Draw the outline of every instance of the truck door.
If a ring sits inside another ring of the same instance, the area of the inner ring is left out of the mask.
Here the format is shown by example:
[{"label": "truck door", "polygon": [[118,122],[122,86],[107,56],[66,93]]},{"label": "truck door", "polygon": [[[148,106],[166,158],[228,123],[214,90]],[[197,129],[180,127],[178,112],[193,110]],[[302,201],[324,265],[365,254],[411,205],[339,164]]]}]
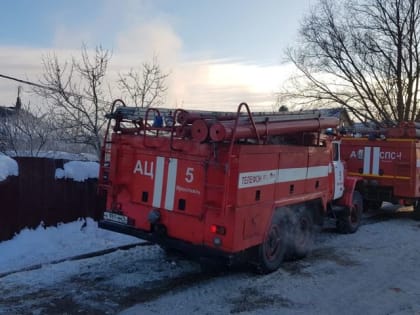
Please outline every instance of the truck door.
[{"label": "truck door", "polygon": [[341,159],[340,154],[340,145],[341,145],[340,141],[333,141],[332,143],[333,155],[333,160],[334,182],[334,196],[333,198],[334,200],[342,197],[344,192],[344,165]]}]

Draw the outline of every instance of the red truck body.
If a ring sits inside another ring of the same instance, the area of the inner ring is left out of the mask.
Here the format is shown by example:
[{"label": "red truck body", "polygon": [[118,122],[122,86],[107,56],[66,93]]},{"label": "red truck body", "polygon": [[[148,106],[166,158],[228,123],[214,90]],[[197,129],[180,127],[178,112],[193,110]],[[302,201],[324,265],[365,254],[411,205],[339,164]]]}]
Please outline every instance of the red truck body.
[{"label": "red truck body", "polygon": [[383,201],[395,203],[412,204],[416,205],[417,201],[420,196],[420,144],[419,140],[416,136],[416,127],[414,123],[403,123],[398,126],[368,133],[362,134],[347,135],[342,138],[342,157],[346,162],[349,174],[355,176],[359,176],[364,179],[358,184],[366,203],[373,207],[379,207]]},{"label": "red truck body", "polygon": [[[351,221],[354,206],[353,191],[357,180],[340,173],[341,185],[336,186],[337,177],[333,163],[333,143],[327,140],[321,141],[321,129],[337,126],[336,119],[283,117],[278,123],[277,118],[273,120],[274,129],[265,118],[265,127],[255,121],[246,104],[241,104],[234,120],[203,121],[199,124],[194,124],[200,117],[182,125],[152,126],[148,123],[149,109],[143,119],[134,119],[126,114],[111,114],[116,121],[111,140],[106,142],[104,154],[109,154],[101,163],[101,187],[107,191],[107,209],[99,227],[133,235],[158,243],[165,247],[175,248],[202,256],[213,256],[231,259],[245,255],[264,271],[270,272],[278,268],[278,264],[288,252],[294,252],[296,256],[305,256],[312,241],[313,225],[321,223],[324,216],[336,209]],[[244,117],[240,112],[244,106],[249,114]],[[136,126],[128,128],[122,125],[128,121]],[[175,112],[171,122],[178,121]],[[160,122],[160,111],[150,110],[156,112]],[[216,132],[212,132],[212,126],[217,126]],[[356,202],[356,208],[362,206]],[[334,200],[335,194],[340,196]]]}]

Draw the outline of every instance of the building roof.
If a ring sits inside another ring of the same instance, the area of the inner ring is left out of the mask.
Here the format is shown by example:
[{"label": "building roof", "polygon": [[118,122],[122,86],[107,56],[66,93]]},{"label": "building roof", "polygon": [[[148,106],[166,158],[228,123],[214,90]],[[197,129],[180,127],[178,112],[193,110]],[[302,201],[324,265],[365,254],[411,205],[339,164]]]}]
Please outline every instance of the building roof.
[{"label": "building roof", "polygon": [[334,117],[341,118],[344,111],[345,113],[346,111],[346,109],[342,108],[323,108],[318,110],[321,112],[321,116],[328,117]]},{"label": "building roof", "polygon": [[0,106],[0,117],[6,117],[11,116],[16,114],[16,108],[14,107],[6,107]]},{"label": "building roof", "polygon": [[347,124],[347,125],[351,125],[353,124],[352,120],[351,120],[347,110],[345,108],[341,107],[336,107],[338,108],[325,108],[319,109],[320,112],[322,117],[335,117],[339,119],[340,119],[341,122]]}]

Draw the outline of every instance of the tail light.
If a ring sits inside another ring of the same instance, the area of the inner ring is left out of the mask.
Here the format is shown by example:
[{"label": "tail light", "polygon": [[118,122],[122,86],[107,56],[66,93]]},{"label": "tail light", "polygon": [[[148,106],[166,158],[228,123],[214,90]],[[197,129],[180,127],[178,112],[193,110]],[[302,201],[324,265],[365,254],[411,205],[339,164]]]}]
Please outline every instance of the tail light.
[{"label": "tail light", "polygon": [[215,226],[214,224],[210,226],[210,232],[214,234],[225,235],[226,233],[226,228],[222,226],[216,225]]}]

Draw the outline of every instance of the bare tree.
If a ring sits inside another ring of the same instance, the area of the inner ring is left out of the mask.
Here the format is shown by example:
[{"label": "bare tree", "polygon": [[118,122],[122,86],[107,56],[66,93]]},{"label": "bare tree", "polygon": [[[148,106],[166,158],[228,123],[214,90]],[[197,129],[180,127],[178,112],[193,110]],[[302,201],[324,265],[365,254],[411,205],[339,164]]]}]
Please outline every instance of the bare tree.
[{"label": "bare tree", "polygon": [[169,74],[162,72],[160,65],[158,64],[157,57],[154,55],[152,62],[144,62],[139,70],[132,69],[127,73],[119,75],[118,85],[126,96],[127,94],[136,107],[142,107],[159,106],[164,102],[164,98],[167,88],[165,81]]},{"label": "bare tree", "polygon": [[54,117],[53,121],[57,128],[57,134],[60,139],[71,144],[85,144],[91,147],[99,157],[102,138],[102,130],[105,124],[105,113],[108,108],[109,104],[103,101],[104,93],[104,81],[109,61],[111,57],[110,52],[98,46],[93,53],[90,53],[84,44],[81,53],[81,59],[72,58],[70,62],[66,61],[61,63],[55,55],[51,56],[47,56],[43,58],[44,74],[40,82],[43,88],[36,88],[36,93],[44,97],[50,106],[50,110]]},{"label": "bare tree", "polygon": [[44,112],[39,108],[30,107],[28,103],[20,108],[11,108],[8,115],[2,116],[0,127],[0,150],[4,153],[12,152],[16,155],[24,153],[30,156],[38,156],[41,150],[47,146],[52,139],[54,131],[51,121],[48,116],[49,114]]},{"label": "bare tree", "polygon": [[280,92],[280,97],[289,104],[294,101],[302,104],[316,106],[330,104],[341,105],[351,111],[357,118],[376,122],[393,121],[411,121],[420,119],[420,109],[418,105],[420,60],[419,51],[420,17],[420,0],[345,0],[341,1],[322,0],[303,21],[300,31],[300,44],[287,52],[288,59],[294,63],[299,70],[299,74],[293,78],[290,85]]}]

